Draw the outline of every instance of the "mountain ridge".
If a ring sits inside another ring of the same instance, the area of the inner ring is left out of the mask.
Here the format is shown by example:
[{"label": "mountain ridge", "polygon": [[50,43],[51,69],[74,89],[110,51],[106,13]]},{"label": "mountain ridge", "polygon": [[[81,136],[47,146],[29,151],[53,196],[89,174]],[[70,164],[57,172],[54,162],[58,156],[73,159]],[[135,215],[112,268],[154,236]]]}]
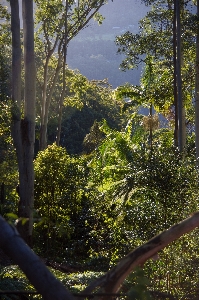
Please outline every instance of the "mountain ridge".
[{"label": "mountain ridge", "polygon": [[119,68],[122,61],[122,55],[117,54],[117,47],[114,41],[116,36],[120,35],[129,30],[136,34],[139,30],[138,21],[146,15],[148,9],[141,1],[133,0],[113,0],[102,6],[99,11],[105,18],[105,19],[100,27],[95,20],[90,21],[88,27],[83,29],[69,44],[68,49],[67,62],[70,69],[77,69],[90,80],[94,79],[97,80],[101,80],[108,77],[109,82],[114,88],[127,82],[134,84],[139,84],[141,69],[135,70],[127,70],[126,72],[122,72]]}]

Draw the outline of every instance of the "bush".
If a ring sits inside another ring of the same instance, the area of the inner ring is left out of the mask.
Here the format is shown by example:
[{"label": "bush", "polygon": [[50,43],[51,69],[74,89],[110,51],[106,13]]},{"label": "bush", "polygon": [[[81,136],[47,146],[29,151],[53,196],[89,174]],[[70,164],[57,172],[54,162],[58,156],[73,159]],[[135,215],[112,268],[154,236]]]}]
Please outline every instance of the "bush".
[{"label": "bush", "polygon": [[35,208],[38,215],[41,219],[39,223],[35,225],[35,233],[39,242],[40,247],[50,255],[56,252],[56,256],[68,256],[70,257],[75,255],[81,257],[87,255],[86,244],[89,228],[90,219],[89,212],[90,207],[87,192],[85,187],[86,183],[87,167],[84,158],[79,158],[71,157],[67,154],[65,149],[54,144],[44,151],[39,153],[35,161]]}]

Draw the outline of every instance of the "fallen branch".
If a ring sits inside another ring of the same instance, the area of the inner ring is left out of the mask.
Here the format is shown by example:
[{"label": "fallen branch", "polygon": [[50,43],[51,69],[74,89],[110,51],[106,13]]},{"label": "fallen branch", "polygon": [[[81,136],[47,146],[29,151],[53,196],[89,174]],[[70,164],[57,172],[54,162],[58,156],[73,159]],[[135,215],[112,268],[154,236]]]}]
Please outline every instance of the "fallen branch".
[{"label": "fallen branch", "polygon": [[[96,289],[99,289],[99,294],[94,298],[100,300],[111,299],[111,297],[106,294],[117,294],[122,283],[132,270],[137,266],[143,265],[147,260],[156,256],[158,252],[175,240],[199,226],[199,211],[189,218],[173,226],[150,240],[145,244],[137,248],[125,257],[113,268],[103,276],[99,278],[88,286],[80,295],[92,294]],[[40,259],[25,243],[19,235],[15,228],[10,225],[0,216],[0,248],[19,266],[36,289],[43,297],[44,300],[72,300],[76,299],[66,289],[50,272],[45,265]]]},{"label": "fallen branch", "polygon": [[0,215],[0,247],[22,270],[26,275],[29,280],[34,286],[37,291],[41,294],[44,300],[74,300],[74,298],[66,289],[54,276],[40,259],[25,243],[15,228],[7,223]]},{"label": "fallen branch", "polygon": [[[87,293],[88,294],[94,292],[98,288],[100,288],[100,292],[106,294],[113,294],[118,292],[122,284],[125,279],[135,267],[143,265],[147,260],[151,258],[156,257],[158,252],[167,246],[167,245],[181,237],[183,235],[193,230],[197,227],[199,227],[199,211],[187,219],[179,223],[164,231],[150,240],[145,244],[135,249],[122,259],[119,263],[103,276],[99,278],[88,286],[81,294]],[[101,297],[95,297],[95,299],[99,299],[103,300],[108,299],[110,300],[110,297],[105,296]]]}]

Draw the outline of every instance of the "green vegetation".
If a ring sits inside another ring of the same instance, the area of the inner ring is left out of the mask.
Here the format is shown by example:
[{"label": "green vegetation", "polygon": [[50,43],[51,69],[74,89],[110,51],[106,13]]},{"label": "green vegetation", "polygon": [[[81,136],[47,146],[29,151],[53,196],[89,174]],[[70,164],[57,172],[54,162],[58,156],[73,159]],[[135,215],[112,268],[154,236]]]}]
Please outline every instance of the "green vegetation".
[{"label": "green vegetation", "polygon": [[[0,288],[1,290],[20,291],[27,291],[32,293],[36,292],[33,286],[29,283],[24,275],[21,271],[16,265],[14,265],[7,267],[2,267],[0,270],[0,279],[1,277]],[[54,269],[50,268],[50,270],[67,288],[69,290],[76,295],[78,293],[88,286],[88,284],[94,280],[98,277],[104,274],[101,272],[97,272],[89,271],[74,273],[67,274]],[[123,291],[128,291],[129,299],[133,299],[130,297],[135,297],[140,296],[144,299],[151,299],[149,294],[146,289],[146,286],[149,282],[145,276],[143,271],[139,267],[125,282]],[[41,299],[41,296],[37,294],[36,295],[32,294],[26,295],[30,299]],[[20,299],[18,295],[12,296],[5,296],[2,298],[7,300],[12,299]],[[133,288],[131,287],[133,282],[135,284]],[[120,299],[124,299],[127,297],[123,297]]]},{"label": "green vegetation", "polygon": [[[88,155],[73,157],[69,156],[63,148],[52,145],[38,155],[35,161],[36,182],[35,189],[35,206],[41,222],[35,223],[35,247],[41,256],[76,265],[81,264],[88,270],[105,271],[131,250],[165,229],[185,218],[198,209],[197,197],[198,197],[197,175],[195,167],[195,154],[190,152],[184,161],[173,145],[171,130],[159,129],[154,132],[153,149],[146,143],[147,132],[136,138],[137,142],[133,139],[133,128],[140,132],[141,123],[133,120],[130,128],[124,132],[113,131],[104,124],[99,128],[106,136],[98,148]],[[194,295],[197,291],[195,282],[197,272],[194,265],[197,260],[198,231],[184,237],[161,253],[157,261],[149,261],[145,267],[145,273],[153,284],[148,286],[153,290],[172,293],[181,297],[190,292]]]},{"label": "green vegetation", "polygon": [[[57,71],[57,55],[56,48],[48,50],[51,55],[47,60],[47,47],[53,39],[54,27],[49,27],[49,32],[45,31],[46,47],[42,42],[38,34],[35,38],[35,47],[37,71],[37,91],[34,166],[35,173],[33,227],[33,250],[49,265],[69,266],[78,272],[65,273],[52,267],[51,271],[73,293],[81,292],[93,280],[106,272],[131,250],[141,245],[154,236],[198,211],[198,171],[195,147],[194,114],[193,96],[194,90],[195,38],[196,34],[194,17],[186,6],[182,13],[184,60],[182,76],[183,86],[182,90],[185,110],[186,146],[181,152],[176,141],[175,131],[177,122],[175,116],[177,106],[174,100],[174,56],[171,40],[173,36],[172,26],[173,16],[173,5],[168,1],[168,8],[158,1],[149,1],[154,3],[156,10],[152,9],[141,22],[141,30],[139,34],[126,33],[116,38],[119,51],[127,55],[122,64],[122,69],[135,68],[140,60],[144,61],[144,68],[139,87],[128,83],[113,90],[106,79],[90,81],[78,71],[61,68]],[[197,299],[199,286],[198,255],[199,234],[198,229],[180,238],[132,273],[126,280],[121,290],[124,299],[139,299],[169,299],[169,295],[179,299]],[[0,12],[5,18],[4,23],[0,24],[0,44],[2,51],[0,55],[0,213],[11,223],[18,212],[19,193],[18,186],[19,178],[15,147],[11,135],[11,116],[15,107],[10,101],[11,95],[10,83],[11,47],[11,36],[8,29],[9,17],[0,5]],[[2,262],[0,269],[0,290],[35,290],[17,267],[11,264],[5,266]],[[48,147],[39,150],[39,139],[41,100],[44,93],[43,86],[43,65],[45,60],[48,67],[47,79],[55,85],[53,90],[50,84],[46,86],[46,99],[51,91],[46,123]],[[96,67],[104,70],[105,65],[109,64],[114,50],[112,46],[106,47],[113,37],[108,34],[100,39],[86,39],[87,47],[94,43],[97,47],[91,58],[96,61]],[[60,13],[58,5],[54,7],[45,5],[42,9],[52,15],[51,9],[56,9],[56,15]],[[138,113],[142,105],[150,109],[149,117]],[[161,112],[166,118],[166,126],[161,126],[157,112]],[[75,62],[81,62],[81,55],[88,54],[86,47],[78,56],[74,55]],[[42,10],[37,9],[37,18],[47,23]],[[61,133],[59,143],[56,139],[60,119],[61,121]],[[7,296],[1,299],[23,299],[18,296]],[[77,49],[82,47],[83,40],[79,39],[76,45]],[[105,51],[100,54],[96,51],[100,44]],[[27,299],[40,299],[40,296],[31,296]],[[64,17],[64,8],[60,0],[60,6]],[[64,54],[59,48],[60,61]],[[22,89],[25,81],[22,74]],[[78,19],[78,9],[74,17]],[[51,80],[56,73],[56,81]],[[154,106],[157,113],[152,113]],[[60,102],[60,94],[64,98]],[[72,8],[70,8],[72,22]],[[63,39],[58,37],[63,44]]]},{"label": "green vegetation", "polygon": [[[25,276],[21,270],[15,265],[11,265],[13,266],[1,267],[0,272],[0,290],[5,291],[3,290],[16,291],[31,291],[36,293],[34,287],[30,284]],[[51,272],[73,293],[76,293],[82,290],[87,286],[89,282],[100,276],[104,274],[101,272],[93,272],[91,271],[75,273],[67,274],[54,269],[50,268]],[[3,299],[21,299],[20,296],[16,296],[13,298],[13,295],[3,297]],[[29,295],[30,299],[42,299],[40,295]]]}]

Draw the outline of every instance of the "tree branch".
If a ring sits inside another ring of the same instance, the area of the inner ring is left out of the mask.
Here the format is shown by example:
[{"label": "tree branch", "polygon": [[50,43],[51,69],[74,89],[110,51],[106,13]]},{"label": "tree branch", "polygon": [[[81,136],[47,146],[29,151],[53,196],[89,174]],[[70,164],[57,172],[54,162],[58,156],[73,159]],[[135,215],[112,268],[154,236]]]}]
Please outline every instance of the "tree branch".
[{"label": "tree branch", "polygon": [[[106,293],[117,293],[119,290],[121,285],[125,279],[135,267],[142,265],[149,259],[155,257],[159,251],[166,247],[167,245],[181,237],[183,235],[193,230],[197,227],[199,227],[199,211],[187,219],[175,225],[164,231],[160,234],[156,236],[143,245],[135,249],[122,259],[119,263],[103,276],[98,279],[87,287],[81,294],[87,293],[87,294],[92,292],[97,288],[101,287],[100,292]],[[99,297],[94,299],[109,299],[105,297]]]},{"label": "tree branch", "polygon": [[39,293],[43,296],[43,299],[50,300],[74,300],[74,298],[65,288],[53,275],[35,253],[28,247],[20,236],[16,229],[10,225],[0,216],[0,247],[22,270],[26,275],[29,280],[34,286]]},{"label": "tree branch", "polygon": [[[94,16],[105,3],[101,3],[103,4],[99,4],[101,5],[95,9],[89,17],[88,15],[88,19],[84,20],[86,21],[84,22],[78,26],[78,29],[77,27],[78,21],[72,25],[70,29],[68,31],[68,35],[72,32],[71,36],[68,39],[68,44],[70,40],[76,36],[77,36],[78,33],[84,28],[85,28],[85,27]],[[82,19],[84,18],[82,17],[86,17],[89,11],[93,10],[92,9],[88,9],[84,14],[79,17]]]},{"label": "tree branch", "polygon": [[[99,278],[88,286],[81,294],[82,295],[89,294],[95,290],[100,288],[100,296],[96,296],[95,299],[106,300],[111,298],[106,294],[114,294],[118,292],[122,283],[132,270],[137,266],[143,265],[147,260],[156,256],[158,252],[164,248],[169,244],[199,226],[199,211],[190,217],[166,230],[153,238],[143,245],[131,252],[125,257],[113,268],[103,276]],[[75,299],[55,277],[50,272],[43,263],[25,243],[21,238],[15,228],[6,223],[6,221],[0,216],[0,248],[20,267],[27,277],[37,290],[43,297],[43,299],[50,300],[73,300]]]}]

